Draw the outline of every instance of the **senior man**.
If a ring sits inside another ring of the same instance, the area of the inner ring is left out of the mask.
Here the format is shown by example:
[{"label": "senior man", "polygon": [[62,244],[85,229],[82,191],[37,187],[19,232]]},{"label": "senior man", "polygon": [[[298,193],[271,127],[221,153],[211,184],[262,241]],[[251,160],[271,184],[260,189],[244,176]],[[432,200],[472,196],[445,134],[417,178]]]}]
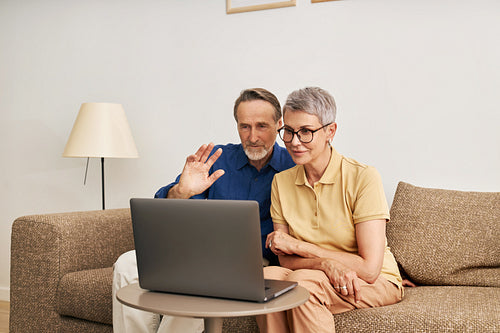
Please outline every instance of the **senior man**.
[{"label": "senior man", "polygon": [[[241,143],[214,146],[214,144],[202,145],[195,154],[188,156],[182,172],[173,183],[158,189],[154,198],[181,198],[255,200],[259,202],[263,256],[265,264],[278,265],[277,257],[265,246],[266,236],[274,229],[270,215],[271,191],[271,184],[275,174],[294,166],[294,164],[287,151],[276,143],[277,130],[282,126],[282,117],[280,103],[274,94],[260,87],[242,91],[235,102],[233,110]],[[113,287],[113,327],[115,333],[142,332],[203,332],[203,321],[198,319],[164,316],[133,309],[123,305],[116,300],[116,292],[119,288],[138,281],[135,251],[129,251],[118,258],[114,266]]]}]

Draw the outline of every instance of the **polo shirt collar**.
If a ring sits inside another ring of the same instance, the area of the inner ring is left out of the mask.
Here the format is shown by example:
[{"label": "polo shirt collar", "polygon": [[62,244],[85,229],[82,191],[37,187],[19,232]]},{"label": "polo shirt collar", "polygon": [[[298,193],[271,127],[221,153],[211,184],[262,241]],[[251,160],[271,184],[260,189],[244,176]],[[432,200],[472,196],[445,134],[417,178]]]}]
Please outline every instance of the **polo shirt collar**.
[{"label": "polo shirt collar", "polygon": [[[278,153],[278,151],[281,147],[275,142],[273,148],[273,152],[270,161],[266,164],[270,166],[275,170],[278,171],[280,170],[281,160],[281,154]],[[236,155],[236,161],[235,161],[237,170],[238,169],[240,169],[246,166],[247,164],[250,165],[248,158],[245,153],[242,144],[239,144],[239,148]]]},{"label": "polo shirt collar", "polygon": [[[334,184],[337,178],[339,173],[342,160],[342,156],[331,146],[331,155],[330,160],[326,169],[319,181],[319,183],[324,184]],[[299,165],[297,172],[295,182],[296,185],[304,185],[308,183],[307,178],[305,173],[305,169],[303,165]]]}]

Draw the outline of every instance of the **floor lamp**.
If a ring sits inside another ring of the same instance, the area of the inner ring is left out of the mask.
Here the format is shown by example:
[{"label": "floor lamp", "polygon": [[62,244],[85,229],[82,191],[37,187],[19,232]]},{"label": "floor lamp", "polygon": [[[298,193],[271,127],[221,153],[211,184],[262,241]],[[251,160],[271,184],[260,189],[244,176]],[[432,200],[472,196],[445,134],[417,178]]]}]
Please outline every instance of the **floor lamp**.
[{"label": "floor lamp", "polygon": [[101,162],[102,209],[105,210],[105,195],[104,186],[105,182],[104,173],[104,158],[137,158],[138,154],[130,129],[124,110],[121,104],[106,103],[83,103],[80,109],[67,143],[63,153],[63,157],[87,157],[100,158]]}]

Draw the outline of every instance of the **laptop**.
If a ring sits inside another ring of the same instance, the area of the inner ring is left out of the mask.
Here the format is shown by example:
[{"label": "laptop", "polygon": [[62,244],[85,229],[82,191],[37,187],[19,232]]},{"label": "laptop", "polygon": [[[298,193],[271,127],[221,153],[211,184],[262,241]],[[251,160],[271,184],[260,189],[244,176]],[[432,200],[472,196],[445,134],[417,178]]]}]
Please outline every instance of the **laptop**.
[{"label": "laptop", "polygon": [[259,206],[256,201],[228,200],[170,199],[131,198],[130,204],[140,287],[147,290],[164,292],[262,302],[268,301],[294,288],[298,283],[289,281],[265,280],[263,274]]}]

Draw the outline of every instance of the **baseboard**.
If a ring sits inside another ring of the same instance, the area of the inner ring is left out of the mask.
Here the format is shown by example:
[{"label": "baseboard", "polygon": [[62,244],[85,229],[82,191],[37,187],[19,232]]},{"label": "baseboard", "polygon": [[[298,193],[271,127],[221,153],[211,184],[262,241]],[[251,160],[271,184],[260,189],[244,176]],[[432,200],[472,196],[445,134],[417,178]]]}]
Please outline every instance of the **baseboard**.
[{"label": "baseboard", "polygon": [[0,301],[10,301],[10,288],[6,287],[0,287]]}]

